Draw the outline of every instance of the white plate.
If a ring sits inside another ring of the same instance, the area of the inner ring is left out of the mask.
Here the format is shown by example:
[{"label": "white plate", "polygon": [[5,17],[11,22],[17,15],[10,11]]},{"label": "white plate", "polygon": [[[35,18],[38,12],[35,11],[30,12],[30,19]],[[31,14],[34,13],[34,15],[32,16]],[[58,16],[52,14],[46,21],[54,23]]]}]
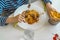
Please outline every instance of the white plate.
[{"label": "white plate", "polygon": [[[28,29],[32,30],[30,29],[34,30],[43,26],[44,22],[44,18],[43,17],[45,16],[41,15],[39,18],[40,20],[38,22],[31,25],[27,23],[21,22],[20,24],[18,21],[18,26],[24,29]],[[28,10],[27,6],[29,5],[23,5],[18,8],[17,9],[14,13],[14,17],[15,16],[22,13],[23,11]],[[42,14],[43,13],[43,9],[41,7],[31,4],[30,10],[31,9],[32,11],[32,9],[37,11],[38,12],[40,13],[38,14]]]}]

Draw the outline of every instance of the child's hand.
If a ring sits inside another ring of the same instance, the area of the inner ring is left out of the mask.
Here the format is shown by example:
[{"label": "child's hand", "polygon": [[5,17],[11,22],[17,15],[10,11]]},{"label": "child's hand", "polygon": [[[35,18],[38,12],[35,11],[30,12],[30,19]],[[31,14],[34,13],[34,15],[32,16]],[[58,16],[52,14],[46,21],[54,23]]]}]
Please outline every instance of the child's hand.
[{"label": "child's hand", "polygon": [[25,18],[23,17],[26,15],[22,14],[20,14],[16,16],[17,21],[20,22],[25,22]]},{"label": "child's hand", "polygon": [[21,22],[25,22],[25,17],[24,19],[25,14],[20,14],[14,17],[8,17],[6,21],[6,23],[10,23]]}]

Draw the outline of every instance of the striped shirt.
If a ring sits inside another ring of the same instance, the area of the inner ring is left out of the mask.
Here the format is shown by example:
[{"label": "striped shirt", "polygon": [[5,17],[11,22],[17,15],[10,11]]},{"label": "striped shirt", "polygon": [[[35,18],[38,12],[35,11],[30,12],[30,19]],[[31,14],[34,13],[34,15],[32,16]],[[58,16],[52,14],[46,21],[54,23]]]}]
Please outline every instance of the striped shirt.
[{"label": "striped shirt", "polygon": [[24,4],[27,4],[28,2],[28,0],[0,0],[0,26],[2,26],[6,25],[5,20],[6,22],[7,17],[11,14],[20,6]]}]

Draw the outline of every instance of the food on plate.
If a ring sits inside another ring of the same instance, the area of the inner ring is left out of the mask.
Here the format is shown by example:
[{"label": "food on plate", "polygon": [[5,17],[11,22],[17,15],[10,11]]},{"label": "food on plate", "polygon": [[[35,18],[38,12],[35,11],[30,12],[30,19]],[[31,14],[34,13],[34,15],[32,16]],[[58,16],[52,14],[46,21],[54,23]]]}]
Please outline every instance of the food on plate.
[{"label": "food on plate", "polygon": [[32,24],[38,21],[39,20],[39,16],[40,16],[38,12],[35,10],[27,10],[25,11],[21,12],[24,13],[25,13],[25,20],[28,24]]}]

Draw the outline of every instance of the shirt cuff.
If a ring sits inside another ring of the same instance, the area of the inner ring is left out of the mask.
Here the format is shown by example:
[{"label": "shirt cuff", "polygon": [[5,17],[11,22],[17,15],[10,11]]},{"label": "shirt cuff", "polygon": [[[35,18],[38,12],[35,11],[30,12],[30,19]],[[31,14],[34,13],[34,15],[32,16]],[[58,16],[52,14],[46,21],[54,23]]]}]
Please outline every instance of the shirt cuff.
[{"label": "shirt cuff", "polygon": [[51,0],[43,0],[45,4],[50,2],[50,4],[52,4]]},{"label": "shirt cuff", "polygon": [[6,21],[7,17],[1,16],[0,17],[0,26],[3,26],[7,24]]}]

